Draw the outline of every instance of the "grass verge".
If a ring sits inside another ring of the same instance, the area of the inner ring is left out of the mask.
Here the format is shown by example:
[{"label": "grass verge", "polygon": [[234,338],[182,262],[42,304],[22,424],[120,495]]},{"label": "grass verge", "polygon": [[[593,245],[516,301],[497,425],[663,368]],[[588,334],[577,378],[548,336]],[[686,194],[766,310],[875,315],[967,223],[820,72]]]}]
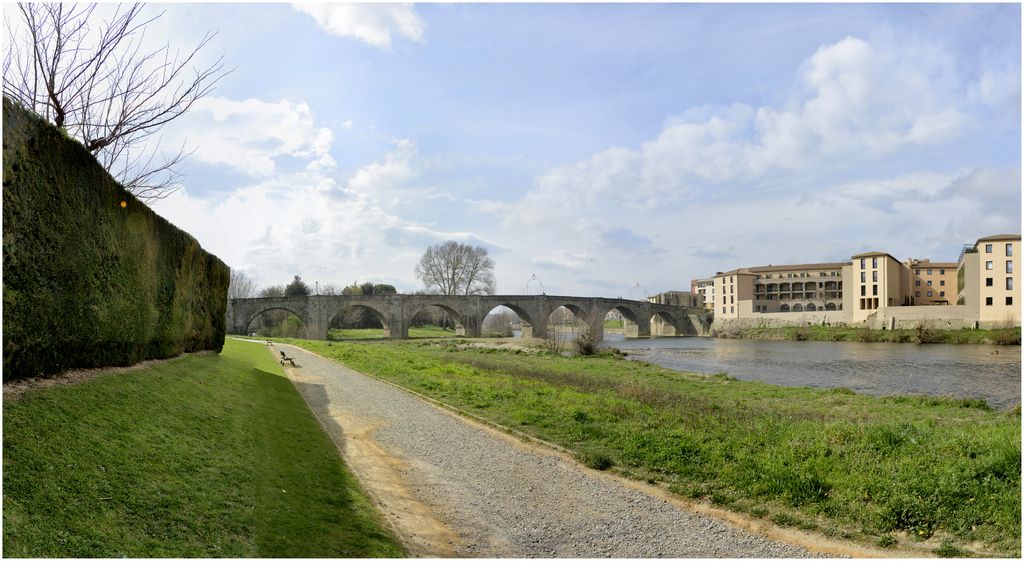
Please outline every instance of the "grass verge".
[{"label": "grass verge", "polygon": [[717,337],[738,339],[832,341],[881,342],[914,343],[976,344],[1021,345],[1021,328],[986,329],[937,329],[924,326],[912,329],[879,330],[864,328],[825,326],[793,326],[789,327],[729,329],[716,334]]},{"label": "grass verge", "polygon": [[1021,519],[1021,410],[994,412],[983,401],[903,396],[883,398],[855,394],[848,390],[793,388],[682,373],[609,356],[591,357],[538,356],[492,349],[467,349],[457,341],[375,344],[295,341],[290,342],[501,424],[572,449],[583,463],[599,469],[613,469],[629,477],[664,484],[678,494],[787,525],[871,543],[907,544],[946,550],[955,546],[985,554],[1020,556]]},{"label": "grass verge", "polygon": [[3,556],[12,557],[392,557],[404,554],[345,466],[335,447],[264,346],[228,339],[221,355],[190,356],[131,372],[100,376],[75,385],[28,391],[18,399],[5,399],[3,410]]}]

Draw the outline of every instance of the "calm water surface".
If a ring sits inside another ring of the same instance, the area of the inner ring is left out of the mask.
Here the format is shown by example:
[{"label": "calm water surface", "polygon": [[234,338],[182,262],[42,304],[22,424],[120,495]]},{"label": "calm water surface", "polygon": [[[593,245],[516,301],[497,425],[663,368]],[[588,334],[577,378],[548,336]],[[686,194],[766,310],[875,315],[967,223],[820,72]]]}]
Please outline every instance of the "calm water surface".
[{"label": "calm water surface", "polygon": [[711,374],[723,371],[738,379],[759,381],[786,386],[845,387],[860,393],[876,395],[911,394],[984,398],[996,409],[1021,403],[1021,346],[913,344],[844,342],[811,342],[736,340],[699,337],[672,337],[645,339],[626,339],[619,335],[606,335],[605,344],[628,351],[629,358],[649,362],[671,369]]}]

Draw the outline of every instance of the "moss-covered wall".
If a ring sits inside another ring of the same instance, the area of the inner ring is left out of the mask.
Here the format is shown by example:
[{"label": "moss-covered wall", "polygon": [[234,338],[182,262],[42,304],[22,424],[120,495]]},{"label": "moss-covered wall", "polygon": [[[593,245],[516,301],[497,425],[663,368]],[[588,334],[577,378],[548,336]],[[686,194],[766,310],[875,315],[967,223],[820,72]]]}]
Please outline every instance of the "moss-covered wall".
[{"label": "moss-covered wall", "polygon": [[220,259],[204,251],[193,237],[168,223],[122,188],[79,143],[68,138],[63,132],[3,98],[3,381],[75,368],[131,364],[145,359],[169,357],[198,350],[221,350],[224,339],[229,269]]}]

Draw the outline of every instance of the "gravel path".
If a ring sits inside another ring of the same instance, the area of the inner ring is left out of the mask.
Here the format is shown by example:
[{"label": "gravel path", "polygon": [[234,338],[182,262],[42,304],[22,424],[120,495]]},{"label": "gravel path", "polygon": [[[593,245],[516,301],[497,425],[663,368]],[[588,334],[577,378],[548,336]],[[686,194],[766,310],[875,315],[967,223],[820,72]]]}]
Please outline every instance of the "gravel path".
[{"label": "gravel path", "polygon": [[429,556],[509,557],[808,557],[805,549],[739,530],[724,521],[683,510],[665,501],[599,475],[555,454],[517,443],[441,409],[402,390],[292,346],[283,346],[301,368],[288,369],[292,380],[341,449],[353,470],[414,554]]}]

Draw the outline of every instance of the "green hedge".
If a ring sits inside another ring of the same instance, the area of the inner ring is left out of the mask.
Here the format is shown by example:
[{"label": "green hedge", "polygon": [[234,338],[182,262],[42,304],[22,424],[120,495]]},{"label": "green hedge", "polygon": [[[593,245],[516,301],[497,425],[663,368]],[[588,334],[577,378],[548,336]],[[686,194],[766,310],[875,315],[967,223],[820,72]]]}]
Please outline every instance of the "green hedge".
[{"label": "green hedge", "polygon": [[201,350],[220,351],[223,346],[229,269],[220,259],[204,251],[195,239],[160,217],[120,186],[84,147],[63,132],[4,98],[3,105],[3,381],[57,372],[71,368],[128,365],[146,359],[168,357]]}]

